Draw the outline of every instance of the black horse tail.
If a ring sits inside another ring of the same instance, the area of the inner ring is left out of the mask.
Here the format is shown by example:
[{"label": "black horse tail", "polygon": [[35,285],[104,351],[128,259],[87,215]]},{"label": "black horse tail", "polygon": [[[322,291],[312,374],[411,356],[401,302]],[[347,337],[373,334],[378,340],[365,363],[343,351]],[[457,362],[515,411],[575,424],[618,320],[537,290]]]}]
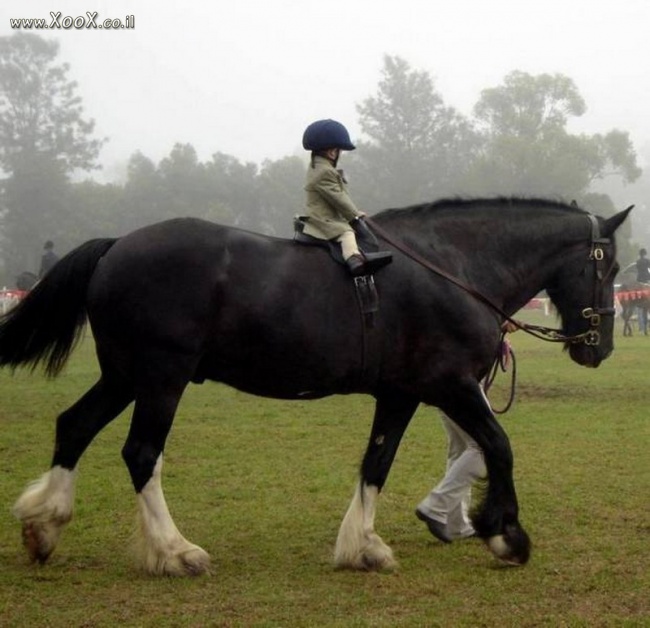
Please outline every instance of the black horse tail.
[{"label": "black horse tail", "polygon": [[33,371],[42,361],[47,375],[51,377],[58,375],[78,341],[86,321],[86,294],[90,280],[100,259],[118,239],[95,239],[85,243],[64,256],[28,294],[20,303],[0,318],[0,367],[9,366],[13,368],[30,364]]}]

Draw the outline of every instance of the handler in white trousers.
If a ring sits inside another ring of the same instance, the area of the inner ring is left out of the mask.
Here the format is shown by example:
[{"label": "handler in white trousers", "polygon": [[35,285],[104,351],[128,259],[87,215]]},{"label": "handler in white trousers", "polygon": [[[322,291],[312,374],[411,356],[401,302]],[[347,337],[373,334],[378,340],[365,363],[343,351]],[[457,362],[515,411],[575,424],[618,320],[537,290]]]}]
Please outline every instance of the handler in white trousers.
[{"label": "handler in white trousers", "polygon": [[[417,517],[425,523],[433,536],[446,543],[450,543],[455,539],[467,538],[476,534],[468,514],[471,503],[471,488],[476,481],[486,477],[487,473],[482,451],[478,445],[469,435],[442,413],[441,418],[448,437],[448,452],[446,472],[444,477],[417,507],[415,513]],[[504,337],[501,348],[506,366],[512,351],[509,342]],[[514,321],[508,320],[503,324],[502,329],[505,333],[512,333],[520,327]],[[486,403],[490,403],[485,396]]]},{"label": "handler in white trousers", "polygon": [[442,414],[441,419],[448,436],[448,452],[446,473],[441,481],[417,507],[416,516],[426,523],[431,533],[445,543],[451,543],[453,539],[459,539],[473,536],[475,532],[468,515],[471,502],[471,488],[473,483],[487,474],[481,449],[471,437],[446,416]]}]

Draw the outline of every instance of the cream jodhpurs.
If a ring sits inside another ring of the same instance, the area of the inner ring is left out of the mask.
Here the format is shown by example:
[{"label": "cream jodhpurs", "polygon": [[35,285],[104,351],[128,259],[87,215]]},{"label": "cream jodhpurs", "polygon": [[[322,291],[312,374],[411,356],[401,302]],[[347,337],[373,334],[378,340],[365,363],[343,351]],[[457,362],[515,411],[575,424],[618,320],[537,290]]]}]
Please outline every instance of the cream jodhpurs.
[{"label": "cream jodhpurs", "polygon": [[346,231],[335,240],[341,244],[342,254],[345,261],[353,255],[359,255],[360,253],[357,243],[355,233],[352,231]]}]

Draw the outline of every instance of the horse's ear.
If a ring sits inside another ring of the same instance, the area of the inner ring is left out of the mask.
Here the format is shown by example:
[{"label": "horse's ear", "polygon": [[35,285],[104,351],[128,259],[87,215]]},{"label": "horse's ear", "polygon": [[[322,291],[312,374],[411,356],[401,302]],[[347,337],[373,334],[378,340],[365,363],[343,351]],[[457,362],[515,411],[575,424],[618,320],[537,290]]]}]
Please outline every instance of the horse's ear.
[{"label": "horse's ear", "polygon": [[634,207],[634,204],[624,210],[605,220],[603,227],[603,234],[606,236],[610,236],[617,230],[627,217],[629,213]]}]

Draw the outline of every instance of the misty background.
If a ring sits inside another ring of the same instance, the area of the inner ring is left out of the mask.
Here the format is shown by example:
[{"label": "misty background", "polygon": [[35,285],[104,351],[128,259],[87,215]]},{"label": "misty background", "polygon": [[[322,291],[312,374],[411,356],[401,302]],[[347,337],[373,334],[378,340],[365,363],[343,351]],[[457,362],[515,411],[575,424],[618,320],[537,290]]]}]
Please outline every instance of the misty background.
[{"label": "misty background", "polygon": [[291,236],[292,216],[302,210],[307,157],[300,145],[303,129],[315,119],[332,117],[346,124],[359,148],[341,158],[357,205],[369,213],[449,196],[515,194],[577,201],[583,208],[606,216],[633,203],[637,205],[618,254],[623,266],[635,259],[639,246],[649,246],[650,179],[643,169],[650,160],[650,120],[647,114],[650,5],[642,0],[592,3],[580,0],[551,1],[533,6],[512,0],[459,0],[450,7],[414,0],[389,5],[363,0],[345,3],[307,0],[273,3],[256,0],[170,7],[151,1],[67,1],[64,6],[36,0],[27,3],[8,0],[0,7],[0,285],[13,286],[18,272],[37,272],[45,240],[52,239],[59,256],[91,237],[122,235],[145,224],[187,214],[283,237]]}]

